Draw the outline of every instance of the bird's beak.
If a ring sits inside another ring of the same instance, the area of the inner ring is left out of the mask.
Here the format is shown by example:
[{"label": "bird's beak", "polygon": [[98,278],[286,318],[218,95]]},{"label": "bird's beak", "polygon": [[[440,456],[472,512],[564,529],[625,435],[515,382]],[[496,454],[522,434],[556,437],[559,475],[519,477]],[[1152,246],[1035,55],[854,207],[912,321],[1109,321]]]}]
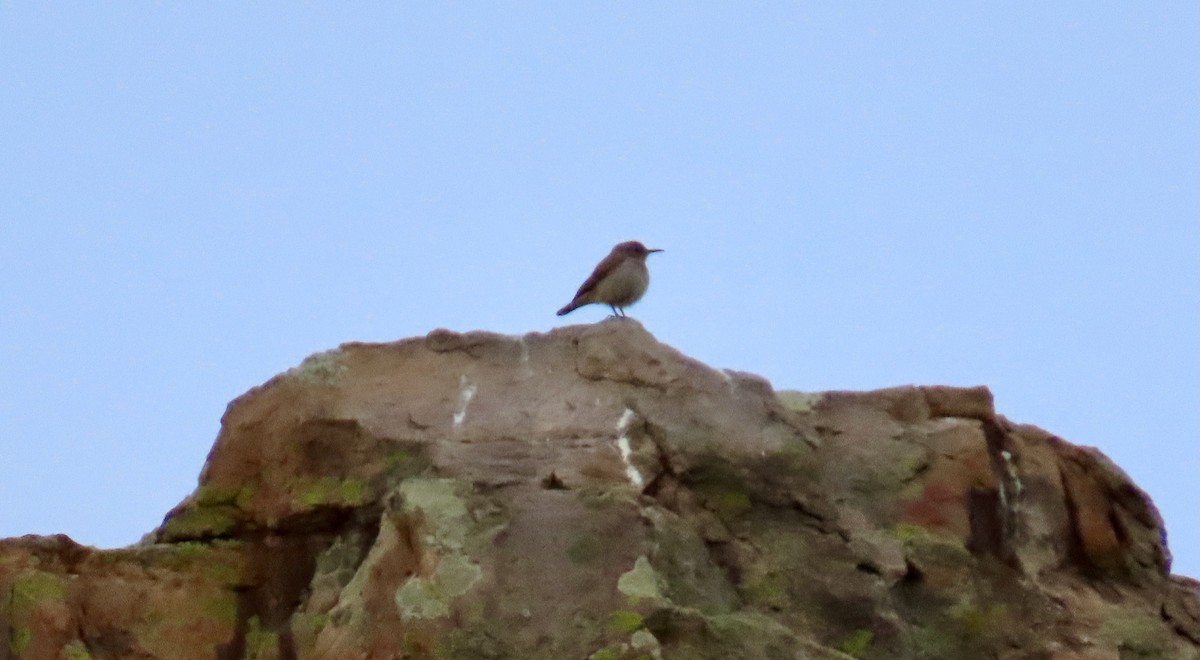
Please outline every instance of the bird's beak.
[{"label": "bird's beak", "polygon": [[647,251],[648,255],[650,253],[661,252],[665,251],[662,249],[648,249]]}]

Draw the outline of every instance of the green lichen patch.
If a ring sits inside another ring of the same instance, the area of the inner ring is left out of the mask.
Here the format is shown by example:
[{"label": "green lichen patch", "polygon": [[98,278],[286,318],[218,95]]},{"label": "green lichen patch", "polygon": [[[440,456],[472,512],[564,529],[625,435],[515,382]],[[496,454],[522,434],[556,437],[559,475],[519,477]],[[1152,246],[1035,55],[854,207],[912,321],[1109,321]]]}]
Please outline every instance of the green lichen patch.
[{"label": "green lichen patch", "polygon": [[293,492],[297,493],[296,498],[307,507],[330,506],[348,507],[361,505],[367,501],[369,490],[367,483],[361,479],[351,478],[342,479],[337,477],[327,476],[314,481],[302,481],[295,486]]},{"label": "green lichen patch", "polygon": [[386,469],[390,471],[395,470],[401,470],[413,460],[412,454],[408,451],[401,449],[397,449],[387,454],[384,460]]},{"label": "green lichen patch", "polygon": [[258,617],[251,617],[249,621],[245,639],[246,643],[246,659],[276,658],[279,647],[279,636],[277,632],[264,629]]},{"label": "green lichen patch", "polygon": [[929,654],[920,657],[983,657],[1005,637],[1012,623],[1007,604],[1000,602],[980,603],[968,595],[936,615],[906,629],[905,633],[907,649],[913,653]]},{"label": "green lichen patch", "polygon": [[[366,556],[375,537],[359,529],[353,529],[339,536],[317,557],[313,580],[313,588],[317,589],[320,584],[335,585],[338,590],[346,586],[355,575]],[[385,533],[393,530],[392,526],[387,526]]]},{"label": "green lichen patch", "polygon": [[240,511],[234,507],[226,505],[214,506],[204,506],[192,505],[167,520],[163,527],[162,534],[166,541],[219,537],[227,535],[237,529]]},{"label": "green lichen patch", "polygon": [[716,511],[722,518],[738,516],[750,510],[751,506],[751,501],[749,495],[744,492],[729,490],[717,492],[711,501]]},{"label": "green lichen patch", "polygon": [[321,352],[310,355],[303,360],[300,365],[289,370],[286,374],[307,384],[326,385],[333,385],[340,381],[347,368],[341,361],[343,354],[339,348],[327,351]]},{"label": "green lichen patch", "polygon": [[[449,604],[440,577],[453,566],[444,558],[457,552],[452,550],[437,552],[442,547],[434,542],[438,521],[427,521],[427,525],[419,525],[408,515],[389,510],[382,518],[377,534],[373,537],[347,537],[347,544],[334,555],[327,556],[324,571],[332,570],[348,580],[341,588],[329,583],[333,576],[328,573],[314,577],[314,597],[325,599],[336,593],[336,604],[329,611],[330,621],[337,627],[360,629],[370,621],[373,615],[368,611],[369,587],[375,582],[382,563],[393,558],[401,543],[420,542],[423,551],[429,550],[443,558],[434,567],[433,575],[423,574],[409,579],[396,590],[404,592],[398,597],[407,604],[410,610],[426,616],[436,616],[441,607],[437,603]],[[361,560],[354,560],[356,544],[364,555]]]},{"label": "green lichen patch", "polygon": [[40,609],[49,605],[62,603],[67,596],[68,585],[64,578],[45,572],[34,570],[27,570],[16,577],[9,589],[7,610],[10,628],[10,645],[19,656],[33,639],[32,621]]},{"label": "green lichen patch", "polygon": [[234,592],[226,590],[221,590],[210,595],[203,600],[201,610],[204,614],[226,626],[232,626],[236,623],[237,613],[237,602]]},{"label": "green lichen patch", "polygon": [[904,456],[897,464],[897,470],[895,476],[904,486],[901,494],[901,499],[908,500],[918,499],[923,491],[924,482],[916,477],[927,471],[930,467],[930,460],[926,450],[922,449]]},{"label": "green lichen patch", "polygon": [[67,582],[61,577],[40,571],[32,570],[21,574],[12,583],[9,599],[9,609],[10,615],[14,621],[28,621],[39,606],[46,602],[60,602],[65,599],[67,591]]},{"label": "green lichen patch", "polygon": [[84,644],[80,640],[75,640],[64,646],[61,652],[60,657],[64,660],[91,660],[93,657]]},{"label": "green lichen patch", "polygon": [[890,532],[892,536],[901,542],[912,558],[932,561],[950,566],[963,564],[972,561],[973,557],[962,540],[919,525],[907,522],[900,522],[893,526]]},{"label": "green lichen patch", "polygon": [[[753,500],[750,489],[738,468],[725,459],[715,454],[698,459],[697,465],[681,476],[682,481],[700,497],[704,507],[716,514],[723,523],[732,527],[737,520],[752,509]],[[771,461],[765,461],[762,468],[775,470],[770,465]],[[778,459],[782,455],[772,454],[772,459]]]},{"label": "green lichen patch", "polygon": [[230,506],[241,509],[246,509],[255,494],[255,488],[251,486],[243,486],[229,487],[207,484],[199,487],[196,492],[194,497],[196,505],[208,507]]},{"label": "green lichen patch", "polygon": [[825,397],[825,392],[806,392],[794,390],[783,390],[776,393],[777,397],[786,408],[798,413],[810,413]]},{"label": "green lichen patch", "polygon": [[862,657],[868,649],[873,639],[873,632],[863,629],[856,630],[838,645],[839,650],[849,655],[856,657]]},{"label": "green lichen patch", "polygon": [[777,609],[783,609],[790,605],[788,594],[789,580],[779,572],[768,567],[753,566],[751,573],[747,575],[743,585],[743,590],[749,601],[757,605]]},{"label": "green lichen patch", "polygon": [[28,645],[32,640],[32,629],[27,626],[15,627],[11,634],[11,647],[19,657],[23,653]]},{"label": "green lichen patch", "polygon": [[207,555],[209,551],[209,545],[207,544],[195,541],[187,541],[169,545],[171,559],[187,563],[197,560]]},{"label": "green lichen patch", "polygon": [[205,576],[214,583],[225,586],[235,586],[241,584],[243,580],[243,569],[240,557],[230,555],[223,557],[215,557],[203,564]]},{"label": "green lichen patch", "polygon": [[961,649],[961,642],[941,626],[929,625],[912,625],[905,628],[906,657],[950,658],[959,657],[958,653]]},{"label": "green lichen patch", "polygon": [[451,601],[467,592],[482,576],[482,569],[462,555],[452,554],[441,558],[433,574],[427,578],[415,577],[408,580],[396,593],[395,602],[405,617],[419,619],[438,618],[449,614]]},{"label": "green lichen patch", "polygon": [[449,599],[465,594],[482,576],[482,570],[479,565],[472,562],[464,555],[450,555],[441,559],[434,574],[434,578],[439,585],[441,593]]},{"label": "green lichen patch", "polygon": [[643,617],[639,612],[630,610],[616,610],[611,613],[608,620],[608,627],[612,630],[623,633],[632,633],[644,627],[645,623]]},{"label": "green lichen patch", "polygon": [[619,577],[617,587],[620,592],[626,595],[631,603],[635,603],[641,600],[647,600],[655,602],[663,600],[660,577],[651,564],[646,556],[642,555],[638,557],[633,568]]},{"label": "green lichen patch", "polygon": [[969,601],[965,601],[952,606],[949,611],[950,616],[961,626],[965,634],[976,637],[995,633],[1004,623],[1007,617],[1008,611],[1007,605],[1003,603],[995,603],[988,605],[982,605]]},{"label": "green lichen patch", "polygon": [[292,624],[298,635],[303,634],[314,638],[329,624],[329,618],[328,614],[318,613],[297,612],[293,615]]},{"label": "green lichen patch", "polygon": [[141,562],[144,566],[174,570],[186,570],[197,562],[203,561],[210,555],[211,547],[209,543],[198,541],[179,541],[181,542],[151,544],[134,551],[123,549],[103,551],[94,555],[92,559],[97,561],[102,559],[109,563]]},{"label": "green lichen patch", "polygon": [[[653,521],[653,531],[648,546],[648,557],[659,576],[664,597],[674,604],[683,607],[695,607],[707,613],[725,612],[740,606],[739,594],[723,568],[713,560],[712,554],[694,519],[681,517],[671,513],[651,510],[646,513]],[[720,525],[715,515],[706,512],[700,520],[700,524]]]},{"label": "green lichen patch", "polygon": [[409,479],[400,485],[399,490],[404,499],[404,510],[420,510],[428,517],[444,521],[461,519],[467,516],[468,511],[462,493],[464,486],[454,479]]},{"label": "green lichen patch", "polygon": [[428,525],[429,537],[426,541],[434,547],[444,552],[463,552],[472,522],[462,493],[468,486],[451,479],[409,479],[400,484],[398,489],[403,499],[405,512],[422,514]]},{"label": "green lichen patch", "polygon": [[319,636],[329,622],[329,616],[322,613],[294,612],[289,623],[293,636],[293,642],[299,658],[316,657],[315,648]]},{"label": "green lichen patch", "polygon": [[567,554],[571,561],[577,564],[588,564],[593,563],[602,555],[603,549],[603,545],[597,536],[590,534],[585,534],[574,541],[567,549]]},{"label": "green lichen patch", "polygon": [[630,646],[635,650],[643,652],[649,652],[650,657],[658,657],[660,650],[660,642],[654,634],[647,630],[643,629],[634,632],[630,638]]},{"label": "green lichen patch", "polygon": [[406,479],[423,474],[430,466],[432,462],[427,450],[427,446],[419,442],[405,441],[396,441],[388,453],[383,456],[382,471],[388,484],[395,485]]},{"label": "green lichen patch", "polygon": [[1106,619],[1100,628],[1099,637],[1125,651],[1145,657],[1162,657],[1167,649],[1167,631],[1160,617],[1143,613],[1133,613],[1129,614],[1116,614]]},{"label": "green lichen patch", "polygon": [[[240,584],[242,579],[242,570],[244,558],[241,552],[242,545],[240,541],[222,540],[201,541],[182,541],[149,545],[139,549],[134,555],[126,556],[122,559],[140,561],[144,566],[178,572],[200,573],[211,582],[228,587]],[[119,553],[123,550],[97,552],[97,554]]]},{"label": "green lichen patch", "polygon": [[923,540],[928,538],[930,534],[926,528],[915,524],[905,522],[901,522],[893,526],[891,530],[892,536],[906,545],[912,542]]}]

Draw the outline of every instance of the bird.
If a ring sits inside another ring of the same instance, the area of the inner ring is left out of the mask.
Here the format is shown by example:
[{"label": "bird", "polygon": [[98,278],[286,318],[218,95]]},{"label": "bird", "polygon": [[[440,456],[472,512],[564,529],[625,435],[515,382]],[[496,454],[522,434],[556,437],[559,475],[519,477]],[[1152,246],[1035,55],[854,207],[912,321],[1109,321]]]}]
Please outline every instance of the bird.
[{"label": "bird", "polygon": [[585,305],[595,303],[608,304],[614,316],[625,317],[624,308],[636,302],[644,295],[649,283],[649,272],[646,265],[647,255],[664,250],[658,249],[649,249],[639,241],[626,241],[616,245],[609,254],[596,267],[580,287],[571,302],[556,312],[559,317]]}]

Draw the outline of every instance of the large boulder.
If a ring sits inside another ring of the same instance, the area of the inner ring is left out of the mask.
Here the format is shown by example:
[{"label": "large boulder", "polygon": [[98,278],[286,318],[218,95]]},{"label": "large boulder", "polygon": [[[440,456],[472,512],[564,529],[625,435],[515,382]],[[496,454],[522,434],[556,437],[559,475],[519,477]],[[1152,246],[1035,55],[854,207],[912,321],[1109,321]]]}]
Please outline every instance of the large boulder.
[{"label": "large boulder", "polygon": [[617,319],[522,336],[436,331],[425,337],[384,344],[353,343],[311,358],[230,403],[196,490],[138,545],[100,551],[59,536],[0,540],[0,658],[750,658],[1200,658],[1200,593],[1194,580],[1171,576],[1162,520],[1145,494],[1101,453],[997,416],[986,388],[903,387],[871,392],[777,393],[759,376],[707,367],[658,342],[634,320]]}]

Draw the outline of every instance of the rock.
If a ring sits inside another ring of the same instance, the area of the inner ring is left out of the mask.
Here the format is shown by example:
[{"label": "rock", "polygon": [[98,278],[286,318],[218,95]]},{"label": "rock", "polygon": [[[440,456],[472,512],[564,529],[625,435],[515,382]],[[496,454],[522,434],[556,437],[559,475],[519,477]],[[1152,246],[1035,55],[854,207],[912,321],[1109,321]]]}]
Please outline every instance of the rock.
[{"label": "rock", "polygon": [[196,489],[137,546],[101,552],[59,536],[0,540],[0,659],[11,658],[842,658],[1200,658],[1200,595],[1195,581],[1171,575],[1162,521],[1146,495],[1097,450],[1072,445],[1035,427],[1014,425],[996,413],[987,388],[901,387],[871,392],[778,393],[756,375],[712,369],[656,341],[635,320],[614,320],[518,337],[436,330],[426,337],[384,344],[347,344],[309,359],[231,402]]}]

